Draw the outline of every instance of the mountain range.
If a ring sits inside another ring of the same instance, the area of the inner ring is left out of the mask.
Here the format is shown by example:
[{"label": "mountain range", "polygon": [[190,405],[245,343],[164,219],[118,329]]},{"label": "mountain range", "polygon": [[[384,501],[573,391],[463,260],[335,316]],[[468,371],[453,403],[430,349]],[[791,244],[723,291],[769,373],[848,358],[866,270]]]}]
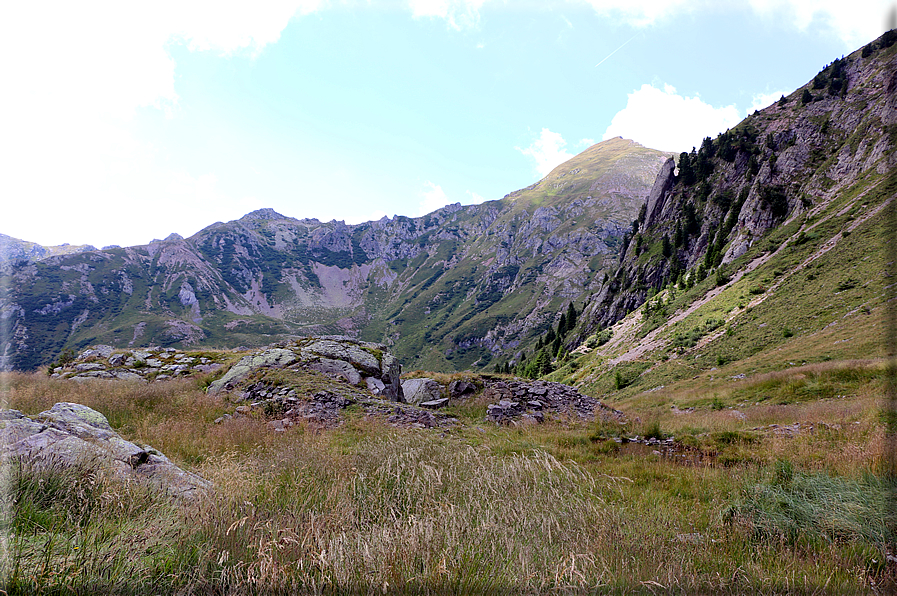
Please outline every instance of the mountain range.
[{"label": "mountain range", "polygon": [[420,218],[398,217],[355,225],[285,217],[270,209],[257,210],[235,221],[213,224],[187,239],[176,235],[142,246],[88,251],[34,261],[22,259],[10,265],[12,282],[0,305],[12,331],[3,349],[5,367],[31,369],[52,360],[62,349],[100,343],[121,347],[138,345],[231,347],[263,345],[297,335],[338,333],[388,343],[410,366],[442,370],[483,367],[553,323],[555,311],[588,294],[616,260],[621,241],[668,155],[619,138],[599,143],[555,169],[537,183],[495,201],[470,206],[450,205]]},{"label": "mountain range", "polygon": [[[596,342],[605,330],[613,328],[613,339],[580,363],[557,361],[555,377],[599,388],[613,366],[636,361],[651,350],[669,359],[718,341],[718,362],[746,357],[748,336],[737,339],[746,319],[772,307],[793,317],[790,327],[769,332],[761,347],[819,331],[837,315],[816,302],[821,294],[869,308],[881,301],[880,224],[897,189],[897,67],[893,32],[824,68],[811,82],[696,149],[674,156],[617,137],[592,146],[529,187],[478,205],[450,205],[420,218],[396,217],[357,225],[286,217],[266,208],[233,221],[213,224],[187,239],[176,235],[142,246],[90,250],[35,259],[23,253],[3,264],[10,282],[0,292],[0,312],[9,329],[0,346],[3,368],[32,369],[51,362],[62,350],[100,343],[116,346],[228,347],[265,345],[297,335],[338,334],[386,343],[407,367],[443,371],[493,368],[531,356],[570,305],[581,314],[573,330],[563,329],[565,351]],[[627,383],[645,372],[646,366],[612,378]]]}]

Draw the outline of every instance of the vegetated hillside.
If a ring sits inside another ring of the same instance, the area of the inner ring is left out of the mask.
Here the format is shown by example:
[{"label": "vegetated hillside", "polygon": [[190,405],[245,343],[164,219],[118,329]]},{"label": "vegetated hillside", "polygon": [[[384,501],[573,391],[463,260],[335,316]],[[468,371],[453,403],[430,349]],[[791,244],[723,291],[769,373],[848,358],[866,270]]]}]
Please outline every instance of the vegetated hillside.
[{"label": "vegetated hillside", "polygon": [[615,322],[646,299],[651,290],[657,290],[684,277],[696,281],[745,255],[769,231],[804,218],[818,216],[833,203],[852,201],[871,190],[894,172],[893,150],[897,141],[897,71],[892,32],[862,49],[825,67],[811,82],[763,110],[757,111],[732,129],[714,139],[706,138],[699,149],[680,155],[677,169],[670,160],[659,175],[648,201],[627,236],[620,267],[601,289],[601,298],[592,305],[593,320],[603,325]]},{"label": "vegetated hillside", "polygon": [[[580,319],[588,320],[594,333],[577,353],[588,353],[563,365],[551,378],[574,383],[596,394],[614,392],[622,398],[653,389],[651,400],[680,407],[715,396],[736,396],[738,379],[749,375],[829,361],[885,357],[887,300],[895,295],[886,280],[893,268],[894,204],[897,188],[897,38],[895,31],[825,68],[810,84],[746,120],[692,154],[681,156],[677,175],[668,163],[633,227],[618,269]],[[771,384],[767,399],[795,400],[840,396],[837,383],[826,382],[809,369],[785,383]]]},{"label": "vegetated hillside", "polygon": [[339,333],[388,343],[408,366],[446,370],[486,366],[494,355],[513,350],[519,342],[551,324],[557,310],[595,288],[596,279],[616,263],[620,242],[668,155],[622,139],[601,142],[557,168],[538,183],[500,199],[473,206],[450,205],[421,218],[396,217],[350,226],[338,221],[296,220],[264,208],[233,222],[215,224],[186,239],[176,235],[142,246],[95,251],[15,264],[0,300],[0,310],[9,329],[0,348],[4,367],[30,369],[53,360],[64,348],[103,343],[119,347],[148,345],[229,347],[263,345],[299,334]]}]

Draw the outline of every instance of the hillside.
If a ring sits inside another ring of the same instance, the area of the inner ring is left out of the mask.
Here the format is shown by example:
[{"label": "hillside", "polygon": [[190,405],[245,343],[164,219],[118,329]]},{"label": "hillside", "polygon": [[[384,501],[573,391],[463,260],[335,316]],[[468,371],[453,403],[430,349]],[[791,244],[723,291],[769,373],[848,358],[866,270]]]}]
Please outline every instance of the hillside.
[{"label": "hillside", "polygon": [[421,218],[398,217],[356,225],[286,217],[265,208],[232,222],[212,224],[186,240],[177,235],[142,246],[92,251],[15,264],[0,303],[0,311],[11,327],[2,349],[5,368],[30,369],[53,360],[64,349],[102,343],[120,347],[147,345],[209,347],[261,346],[296,335],[338,333],[386,343],[411,367],[447,370],[483,367],[553,323],[555,312],[594,289],[596,282],[616,260],[621,238],[640,207],[667,155],[619,138],[599,143],[555,169],[538,183],[500,199],[473,206],[449,205]]},{"label": "hillside", "polygon": [[[584,322],[569,346],[576,354],[549,378],[572,383],[595,395],[613,393],[621,403],[649,403],[669,409],[708,405],[710,398],[734,407],[757,376],[785,369],[778,381],[769,383],[766,400],[776,403],[845,396],[842,384],[827,381],[816,368],[828,362],[886,357],[890,320],[887,305],[895,292],[887,280],[892,275],[897,167],[897,49],[888,35],[825,68],[813,81],[772,106],[758,112],[689,156],[681,155],[678,171],[667,164],[632,228],[616,272],[585,309]],[[682,167],[683,161],[691,162],[692,171]]]}]

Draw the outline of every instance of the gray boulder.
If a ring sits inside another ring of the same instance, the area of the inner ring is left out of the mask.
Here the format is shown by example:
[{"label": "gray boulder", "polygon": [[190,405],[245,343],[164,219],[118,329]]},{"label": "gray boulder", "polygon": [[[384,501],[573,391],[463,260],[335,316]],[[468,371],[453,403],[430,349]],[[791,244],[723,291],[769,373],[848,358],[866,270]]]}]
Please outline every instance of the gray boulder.
[{"label": "gray boulder", "polygon": [[405,401],[408,403],[417,405],[423,402],[433,401],[441,398],[441,393],[442,387],[435,380],[428,378],[420,378],[418,379],[410,379],[401,383]]},{"label": "gray boulder", "polygon": [[405,401],[401,379],[401,366],[396,358],[388,352],[384,352],[381,361],[381,373],[380,380],[385,384],[385,388],[382,392],[383,395],[395,401],[401,402]]},{"label": "gray boulder", "polygon": [[448,398],[442,398],[434,400],[421,402],[420,407],[431,409],[438,409],[448,404],[449,400]]},{"label": "gray boulder", "polygon": [[84,405],[62,402],[32,419],[16,410],[0,410],[0,458],[16,457],[66,466],[82,463],[93,463],[122,479],[133,478],[144,480],[170,496],[185,499],[196,498],[213,488],[209,482],[176,466],[162,454],[149,447],[142,447],[124,439],[114,431],[102,414]]},{"label": "gray boulder", "polygon": [[341,377],[353,385],[360,383],[362,379],[361,375],[357,369],[350,363],[342,360],[336,360],[328,358],[321,358],[320,360],[307,365],[307,368],[321,372],[328,375]]},{"label": "gray boulder", "polygon": [[381,380],[374,377],[368,377],[364,380],[370,392],[375,395],[380,395],[384,392],[385,388],[385,384]]}]

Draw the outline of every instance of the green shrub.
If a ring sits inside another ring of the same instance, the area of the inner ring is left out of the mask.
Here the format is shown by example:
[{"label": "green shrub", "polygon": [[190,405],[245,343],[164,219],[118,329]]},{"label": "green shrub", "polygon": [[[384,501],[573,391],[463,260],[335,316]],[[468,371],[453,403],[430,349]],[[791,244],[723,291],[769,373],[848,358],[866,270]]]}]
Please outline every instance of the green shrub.
[{"label": "green shrub", "polygon": [[644,432],[644,437],[648,439],[657,439],[659,440],[665,438],[665,436],[660,427],[659,422],[655,420],[650,423],[646,428]]}]

